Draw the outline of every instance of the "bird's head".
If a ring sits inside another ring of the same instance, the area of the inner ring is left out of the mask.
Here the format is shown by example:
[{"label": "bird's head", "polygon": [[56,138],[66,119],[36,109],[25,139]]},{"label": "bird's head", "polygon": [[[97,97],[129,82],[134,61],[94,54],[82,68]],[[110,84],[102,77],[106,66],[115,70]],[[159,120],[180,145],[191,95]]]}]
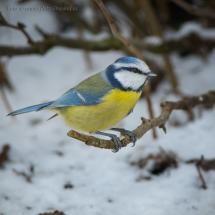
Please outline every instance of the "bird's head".
[{"label": "bird's head", "polygon": [[107,67],[105,71],[106,77],[113,87],[119,88],[123,90],[129,90],[138,91],[142,90],[144,85],[148,79],[157,75],[153,73],[152,73],[149,68],[145,62],[137,58],[129,56],[125,56],[120,58],[114,62],[114,63]]}]

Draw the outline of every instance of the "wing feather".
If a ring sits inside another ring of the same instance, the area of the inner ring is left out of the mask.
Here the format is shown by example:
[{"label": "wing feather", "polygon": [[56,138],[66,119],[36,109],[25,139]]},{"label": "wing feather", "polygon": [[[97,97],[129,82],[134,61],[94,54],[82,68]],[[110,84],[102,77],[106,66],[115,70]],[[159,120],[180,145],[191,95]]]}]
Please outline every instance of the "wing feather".
[{"label": "wing feather", "polygon": [[63,107],[74,106],[89,105],[93,105],[97,104],[101,101],[103,97],[113,89],[111,85],[99,74],[96,74],[85,80],[75,87],[71,89],[64,94],[49,106],[49,108]]}]

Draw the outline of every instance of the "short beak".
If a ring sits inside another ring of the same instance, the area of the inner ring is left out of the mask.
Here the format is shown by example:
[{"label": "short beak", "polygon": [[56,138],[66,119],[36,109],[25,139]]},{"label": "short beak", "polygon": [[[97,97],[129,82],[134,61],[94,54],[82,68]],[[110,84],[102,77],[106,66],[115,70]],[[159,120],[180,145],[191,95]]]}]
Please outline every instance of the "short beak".
[{"label": "short beak", "polygon": [[157,74],[151,72],[147,74],[147,77],[152,78],[157,76]]}]

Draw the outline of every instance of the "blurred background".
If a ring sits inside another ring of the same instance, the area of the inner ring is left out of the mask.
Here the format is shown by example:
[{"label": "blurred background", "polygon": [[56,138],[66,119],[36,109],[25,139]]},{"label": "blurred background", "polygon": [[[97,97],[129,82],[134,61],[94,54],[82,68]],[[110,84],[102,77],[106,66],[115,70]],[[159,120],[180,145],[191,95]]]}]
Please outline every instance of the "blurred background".
[{"label": "blurred background", "polygon": [[129,145],[116,154],[108,150],[88,146],[67,136],[68,129],[59,117],[46,122],[53,113],[39,112],[11,118],[5,116],[10,112],[18,108],[54,99],[61,95],[86,77],[103,70],[121,56],[130,55],[138,57],[146,61],[152,71],[158,75],[146,88],[140,101],[132,114],[127,117],[120,125],[128,129],[135,129],[141,122],[141,117],[150,118],[160,115],[160,103],[167,100],[174,101],[182,99],[187,96],[201,95],[215,89],[215,0],[122,0],[118,1],[108,0],[60,0],[0,0],[0,151],[0,215],[20,214],[90,214],[95,215],[104,214],[132,214],[158,215],[171,213],[178,214],[215,214],[215,150],[214,143],[215,123],[215,111],[211,106],[194,108],[190,107],[185,111],[174,111],[167,123],[167,135],[160,129],[150,131],[139,140],[134,148]]}]

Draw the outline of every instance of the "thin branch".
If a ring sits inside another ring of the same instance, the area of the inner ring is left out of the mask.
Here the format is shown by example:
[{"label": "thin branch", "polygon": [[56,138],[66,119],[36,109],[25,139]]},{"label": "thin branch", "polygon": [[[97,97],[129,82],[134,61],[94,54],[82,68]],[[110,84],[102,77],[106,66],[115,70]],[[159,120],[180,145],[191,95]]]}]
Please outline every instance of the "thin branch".
[{"label": "thin branch", "polygon": [[215,170],[215,158],[209,159],[202,158],[200,159],[191,159],[186,161],[186,163],[191,164],[199,165],[201,168],[202,169],[205,171]]},{"label": "thin branch", "polygon": [[[187,53],[191,52],[194,54],[200,54],[203,56],[205,56],[207,52],[212,50],[215,46],[215,38],[203,38],[196,33],[191,33],[181,38],[177,39],[170,39],[163,41],[159,44],[150,44],[143,41],[137,40],[132,39],[132,44],[129,39],[124,38],[117,30],[111,17],[109,13],[105,13],[109,18],[108,22],[111,26],[114,37],[110,37],[105,39],[95,41],[91,40],[75,39],[65,38],[58,35],[47,33],[43,36],[43,40],[35,41],[32,38],[29,34],[25,29],[25,25],[22,23],[17,23],[17,25],[14,25],[8,22],[3,16],[0,11],[0,26],[9,27],[16,30],[20,31],[26,38],[30,46],[22,46],[0,45],[0,56],[8,56],[8,57],[24,55],[37,54],[42,55],[54,47],[59,46],[68,48],[81,49],[88,51],[98,51],[119,50],[132,53],[142,59],[144,54],[134,47],[137,47],[141,50],[146,50],[153,53],[160,54],[167,54],[173,52],[178,52]],[[39,31],[37,27],[38,33]],[[131,45],[133,44],[136,46]]]},{"label": "thin branch", "polygon": [[8,99],[4,88],[2,87],[0,87],[0,91],[1,97],[7,111],[7,112],[11,112],[13,109],[11,106],[11,105]]},{"label": "thin branch", "polygon": [[[161,26],[155,12],[151,2],[150,0],[139,0],[139,3],[141,7],[142,5],[146,19],[149,29],[151,29],[152,34],[157,36],[158,37],[162,40],[164,40],[164,38]],[[172,66],[171,60],[169,55],[163,53],[162,56],[165,67],[165,71],[167,78],[168,78],[174,92],[178,93],[179,92],[177,76],[176,76],[173,65]]]},{"label": "thin branch", "polygon": [[106,10],[105,6],[101,0],[94,0],[94,1],[101,11],[105,18],[108,23],[110,29],[114,37],[121,42],[128,51],[132,54],[136,56],[141,59],[144,59],[144,55],[136,48],[131,44],[129,40],[128,40],[123,36],[122,35],[118,30],[111,15],[107,9]]},{"label": "thin branch", "polygon": [[[80,49],[88,51],[99,51],[120,50],[126,52],[124,45],[117,39],[110,37],[104,39],[98,40],[91,40],[77,39],[69,38],[53,34],[46,33],[46,37],[43,36],[43,40],[35,41],[33,46],[18,46],[4,45],[0,45],[0,56],[10,56],[8,57],[16,56],[29,55],[36,54],[43,55],[47,53],[51,49],[58,46],[68,48],[76,49]],[[191,33],[179,39],[169,39],[159,44],[154,44],[146,43],[143,41],[137,41],[139,40],[134,41],[135,46],[137,46],[142,49],[157,54],[176,52],[193,52],[193,54],[203,54],[202,49],[210,51],[215,47],[215,39],[211,38],[203,38],[196,33]],[[204,52],[204,56],[206,55]]]},{"label": "thin branch", "polygon": [[19,22],[15,25],[10,23],[5,19],[1,13],[0,11],[0,26],[7,27],[13,29],[14,29],[21,32],[25,37],[26,38],[28,43],[32,45],[34,44],[34,41],[27,31],[25,30],[26,26],[23,23]]},{"label": "thin branch", "polygon": [[12,108],[10,103],[7,97],[6,90],[7,89],[12,91],[13,89],[13,87],[7,75],[6,70],[5,64],[0,58],[0,97],[1,97],[4,104],[8,112],[12,111]]},{"label": "thin branch", "polygon": [[28,172],[20,171],[19,171],[15,169],[13,169],[13,171],[17,176],[21,176],[27,181],[25,182],[32,183],[32,179],[34,175],[34,166],[31,164],[28,169]]},{"label": "thin branch", "polygon": [[65,213],[61,211],[56,210],[52,212],[48,212],[40,213],[37,215],[65,215]]},{"label": "thin branch", "polygon": [[62,37],[57,35],[52,34],[49,34],[47,38],[45,38],[42,40],[36,42],[35,41],[33,46],[16,46],[4,45],[0,46],[0,56],[10,56],[8,57],[15,56],[26,55],[35,54],[44,55],[48,51],[53,48],[58,46],[67,48],[78,49],[96,51],[118,50],[123,50],[122,46],[119,42],[112,38],[109,38],[97,41],[91,40],[75,39]]},{"label": "thin branch", "polygon": [[[144,86],[144,90],[143,93],[144,97],[146,100],[148,110],[150,119],[154,118],[154,114],[152,102],[150,97],[151,89],[151,85],[147,84]],[[158,136],[155,128],[153,128],[152,131],[152,135],[154,139],[157,139]]]},{"label": "thin branch", "polygon": [[[168,101],[161,103],[161,114],[157,117],[149,120],[145,119],[142,118],[142,123],[135,129],[132,132],[136,135],[137,139],[139,139],[147,132],[153,128],[158,127],[165,129],[165,125],[167,122],[171,114],[174,110],[184,110],[186,111],[197,106],[202,106],[208,108],[208,107],[212,107],[215,103],[215,91],[209,91],[208,93],[198,96],[189,97],[183,98],[183,99],[176,102],[170,102]],[[76,139],[81,141],[88,145],[100,148],[110,149],[114,149],[114,143],[110,140],[106,140],[98,138],[93,136],[82,134],[73,130],[72,130],[68,132],[68,136],[69,136]],[[128,145],[132,141],[129,136],[125,136],[121,141],[122,146],[124,147]]]},{"label": "thin branch", "polygon": [[9,162],[9,158],[10,146],[9,144],[4,144],[6,145],[3,145],[1,150],[0,153],[0,167],[1,169],[8,160]]},{"label": "thin branch", "polygon": [[206,189],[205,190],[207,189],[207,185],[202,173],[201,168],[201,163],[204,162],[204,158],[203,155],[198,163],[195,164],[197,165],[195,165],[199,176],[200,182],[201,180],[201,185],[202,189]]},{"label": "thin branch", "polygon": [[199,8],[194,5],[191,4],[183,0],[170,0],[173,2],[190,14],[202,17],[210,18],[211,19],[215,19],[215,15],[214,11],[213,11],[209,9],[203,8]]}]

